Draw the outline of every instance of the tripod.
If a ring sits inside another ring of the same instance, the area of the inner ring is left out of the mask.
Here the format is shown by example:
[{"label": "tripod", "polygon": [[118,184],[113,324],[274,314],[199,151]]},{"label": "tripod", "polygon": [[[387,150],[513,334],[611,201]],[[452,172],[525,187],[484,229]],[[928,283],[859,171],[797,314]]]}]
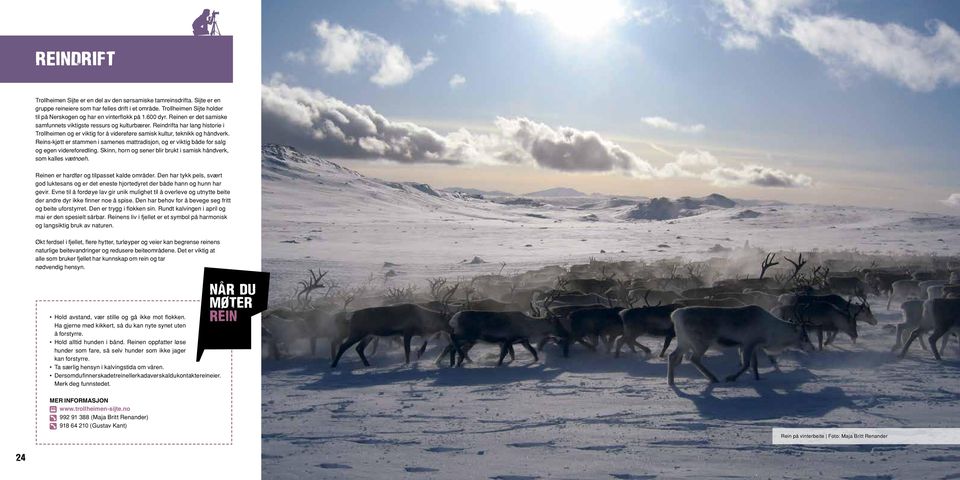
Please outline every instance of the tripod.
[{"label": "tripod", "polygon": [[210,24],[210,28],[209,35],[213,36],[214,35],[221,35],[221,33],[216,19],[216,15],[214,15]]}]

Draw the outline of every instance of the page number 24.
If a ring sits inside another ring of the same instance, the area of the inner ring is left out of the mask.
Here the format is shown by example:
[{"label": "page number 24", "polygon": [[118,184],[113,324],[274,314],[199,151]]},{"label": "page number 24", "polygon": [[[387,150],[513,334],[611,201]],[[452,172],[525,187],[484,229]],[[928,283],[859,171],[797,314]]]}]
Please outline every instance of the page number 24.
[{"label": "page number 24", "polygon": [[26,461],[26,458],[25,453],[17,453],[16,456],[16,461],[20,462],[21,461]]}]

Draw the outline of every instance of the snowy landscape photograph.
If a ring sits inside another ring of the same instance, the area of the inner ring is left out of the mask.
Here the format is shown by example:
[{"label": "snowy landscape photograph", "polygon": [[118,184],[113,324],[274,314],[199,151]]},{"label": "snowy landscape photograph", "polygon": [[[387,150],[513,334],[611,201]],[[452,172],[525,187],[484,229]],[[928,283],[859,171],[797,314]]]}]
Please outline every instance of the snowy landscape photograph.
[{"label": "snowy landscape photograph", "polygon": [[269,309],[262,314],[262,477],[271,479],[342,478],[574,479],[737,478],[960,479],[959,443],[775,444],[773,429],[960,429],[960,35],[960,5],[950,1],[718,0],[383,0],[356,2],[264,1],[262,13],[262,268],[271,278]]}]

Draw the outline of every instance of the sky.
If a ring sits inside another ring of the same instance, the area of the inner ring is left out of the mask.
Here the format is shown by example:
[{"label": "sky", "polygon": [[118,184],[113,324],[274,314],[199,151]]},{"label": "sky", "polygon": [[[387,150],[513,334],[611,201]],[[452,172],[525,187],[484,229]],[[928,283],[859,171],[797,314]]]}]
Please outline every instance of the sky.
[{"label": "sky", "polygon": [[263,1],[262,91],[263,141],[288,144],[379,178],[519,193],[561,186],[605,194],[674,197],[718,192],[732,197],[828,204],[842,204],[960,214],[960,10],[960,1],[693,0],[676,3],[656,0],[420,0],[315,1]]}]

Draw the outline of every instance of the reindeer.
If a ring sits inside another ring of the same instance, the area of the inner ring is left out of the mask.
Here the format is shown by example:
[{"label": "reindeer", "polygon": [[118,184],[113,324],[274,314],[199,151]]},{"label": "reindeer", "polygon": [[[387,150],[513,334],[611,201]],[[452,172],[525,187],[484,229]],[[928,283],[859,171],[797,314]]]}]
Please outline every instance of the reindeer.
[{"label": "reindeer", "polygon": [[905,279],[903,280],[898,280],[892,283],[888,299],[887,309],[890,310],[890,305],[895,298],[901,300],[918,299],[922,299],[922,293],[919,287],[919,280]]},{"label": "reindeer", "polygon": [[[608,353],[615,339],[623,334],[623,325],[619,314],[622,308],[618,307],[604,307],[600,307],[580,309],[569,314],[569,329],[565,332],[567,336],[562,339],[563,357],[569,357],[569,349],[571,341],[574,340],[586,346],[591,350],[595,352],[601,338],[603,339]],[[589,337],[592,341],[588,342],[585,337]]]},{"label": "reindeer", "polygon": [[[502,302],[492,299],[488,299],[472,300],[468,292],[465,304],[460,304],[451,310],[451,314],[464,310],[496,312],[515,311],[521,310],[517,305]],[[445,280],[436,285],[431,281],[431,292],[436,297],[441,294],[436,291],[442,289]],[[447,345],[437,358],[438,363],[445,356],[449,354],[453,355],[452,350],[452,345]],[[443,300],[435,300],[427,304],[428,308],[440,309],[443,304]],[[512,361],[515,360],[515,352],[512,345],[507,348]],[[421,356],[426,347],[426,341],[420,351]],[[468,355],[465,359],[468,363],[472,363]]]},{"label": "reindeer", "polygon": [[782,305],[791,305],[814,302],[825,302],[830,304],[858,320],[873,326],[877,326],[878,322],[871,309],[863,293],[859,291],[858,298],[860,303],[855,303],[852,297],[845,298],[839,295],[833,294],[789,294],[781,295],[778,299]]},{"label": "reindeer", "polygon": [[[879,323],[873,314],[868,302],[863,292],[858,292],[859,303],[855,303],[852,297],[844,298],[835,294],[793,294],[781,295],[780,298],[782,305],[789,306],[817,302],[824,302],[833,306],[850,317],[854,322],[861,321],[875,327]],[[827,331],[828,335],[824,345],[831,345],[835,339],[837,333],[842,330],[834,328],[825,328],[823,329],[818,329],[818,334]],[[854,330],[856,330],[856,325],[854,324]]]},{"label": "reindeer", "polygon": [[921,333],[932,332],[928,340],[931,349],[937,361],[942,359],[936,343],[942,336],[944,340],[941,349],[945,348],[947,336],[952,333],[960,337],[960,299],[932,299],[924,301],[920,323],[914,329],[904,345],[899,357],[904,357],[910,345]]},{"label": "reindeer", "polygon": [[[270,308],[261,315],[262,332],[269,341],[268,347],[272,350],[271,354],[272,358],[281,358],[286,342],[292,339],[309,339],[311,348],[311,355],[315,355],[316,341],[319,337],[326,337],[338,340],[341,339],[333,326],[333,322],[325,307],[313,305],[309,295],[315,290],[329,288],[323,281],[328,272],[310,269],[310,279],[299,281],[295,294],[296,304],[291,307],[286,306]],[[332,283],[328,291],[328,295],[333,289]]]},{"label": "reindeer", "polygon": [[628,292],[628,298],[635,302],[637,299],[642,298],[648,304],[652,303],[667,304],[673,303],[681,299],[681,295],[673,291],[669,290],[633,289]]},{"label": "reindeer", "polygon": [[833,277],[829,277],[826,282],[827,289],[837,294],[852,295],[863,295],[863,293],[867,291],[867,286],[859,277],[853,276],[837,276]]},{"label": "reindeer", "polygon": [[925,271],[916,271],[912,273],[912,279],[920,282],[932,280],[947,280],[949,277],[949,273],[944,271],[933,271],[927,270]]},{"label": "reindeer", "polygon": [[617,286],[616,277],[616,272],[607,274],[607,268],[605,265],[601,267],[600,274],[601,278],[567,278],[565,285],[566,289],[588,293],[592,293],[602,295],[609,290]]},{"label": "reindeer", "polygon": [[[570,315],[578,310],[601,308],[607,308],[608,304],[566,305],[553,305],[551,300],[545,301],[546,307],[537,308],[531,301],[530,311],[533,316],[540,316],[556,323],[557,330],[555,335],[541,337],[536,344],[536,349],[542,352],[545,345],[549,342],[555,343],[562,348],[569,348],[569,343],[579,343],[585,347],[594,350],[594,345],[585,342],[583,338],[578,338],[571,336],[571,332]],[[514,358],[511,352],[511,359]]]},{"label": "reindeer", "polygon": [[341,343],[330,367],[335,368],[343,354],[350,346],[358,343],[356,350],[364,365],[370,366],[364,352],[370,336],[388,337],[398,335],[402,335],[406,365],[410,360],[410,345],[413,335],[428,339],[436,333],[444,332],[450,334],[448,304],[459,286],[455,285],[443,296],[444,307],[441,311],[431,310],[415,304],[409,303],[377,307],[370,307],[354,311],[349,317],[347,338]]},{"label": "reindeer", "polygon": [[[912,332],[921,324],[924,300],[910,300],[902,302],[900,308],[903,321],[896,326],[896,344],[892,347],[892,351],[897,351],[901,349],[903,345],[903,333]],[[919,342],[925,351],[927,348],[925,342]]]},{"label": "reindeer", "polygon": [[500,296],[500,300],[505,303],[516,305],[527,305],[538,295],[543,295],[546,291],[543,289],[525,288],[519,288],[518,282],[514,282],[511,286],[510,291]]},{"label": "reindeer", "polygon": [[537,300],[537,303],[543,304],[543,298],[549,297],[554,305],[558,306],[565,305],[586,305],[603,304],[608,306],[612,306],[612,300],[602,295],[591,293],[562,293],[555,291],[545,293],[544,296]]},{"label": "reindeer", "polygon": [[[714,284],[714,288],[722,292],[741,292],[747,290],[776,291],[780,289],[780,283],[774,278],[766,277],[764,278],[745,278],[725,279],[719,280]],[[773,264],[779,264],[778,262]]]},{"label": "reindeer", "polygon": [[758,306],[732,307],[687,307],[676,310],[670,315],[676,330],[678,346],[669,356],[668,367],[668,385],[674,386],[674,369],[682,362],[684,354],[690,352],[690,362],[711,382],[718,382],[717,378],[700,362],[707,349],[714,345],[741,347],[741,369],[736,373],[727,377],[727,381],[734,381],[744,372],[752,366],[755,379],[759,379],[756,354],[758,349],[778,350],[797,345],[805,350],[813,349],[805,332],[800,325],[783,321]]},{"label": "reindeer", "polygon": [[[569,305],[553,306],[551,296],[543,300],[547,307],[536,308],[531,301],[530,311],[533,316],[541,316],[546,319],[557,323],[557,335],[545,336],[538,341],[535,347],[537,351],[542,351],[547,342],[553,341],[562,344],[563,339],[569,337],[569,315],[574,311],[591,308],[602,308],[606,306],[600,304],[578,305]],[[449,354],[452,356],[454,351],[451,343],[441,352],[437,359],[438,364],[443,357]],[[508,346],[508,353],[512,361],[516,360],[515,353],[512,344]],[[487,310],[479,309],[463,308],[457,311],[465,310],[482,311],[518,311],[517,309],[511,310]],[[464,360],[468,363],[472,363],[470,357],[464,351]],[[590,348],[586,343],[578,342]],[[541,315],[541,311],[546,312],[546,315]]]},{"label": "reindeer", "polygon": [[745,306],[746,303],[737,298],[727,297],[729,298],[713,299],[679,299],[676,303],[686,306],[720,307],[738,307]]},{"label": "reindeer", "polygon": [[274,360],[279,359],[280,354],[276,338],[273,335],[270,330],[263,326],[261,326],[261,343],[264,347],[268,358]]},{"label": "reindeer", "polygon": [[934,285],[927,287],[925,298],[930,299],[944,298],[945,296],[943,292],[946,285]]},{"label": "reindeer", "polygon": [[645,306],[626,309],[619,311],[623,333],[615,339],[614,356],[618,358],[623,344],[643,350],[647,355],[651,355],[651,350],[645,346],[637,342],[637,338],[642,335],[647,335],[664,337],[664,344],[658,356],[663,357],[672,340],[675,336],[674,326],[670,317],[672,312],[683,307],[679,304],[657,305],[652,306],[648,304]]},{"label": "reindeer", "polygon": [[500,354],[497,365],[502,366],[505,357],[514,343],[519,343],[531,353],[535,362],[539,360],[537,352],[530,343],[531,340],[560,335],[561,331],[557,322],[546,309],[542,312],[531,304],[531,309],[536,316],[532,316],[522,312],[489,312],[465,310],[454,314],[449,323],[451,330],[451,342],[453,349],[451,353],[451,365],[453,361],[453,355],[457,354],[456,366],[460,368],[470,349],[479,341],[500,344]]},{"label": "reindeer", "polygon": [[331,359],[336,348],[345,336],[345,327],[343,321],[332,312],[334,305],[328,301],[321,304],[314,304],[309,297],[314,290],[327,288],[326,297],[329,298],[338,287],[334,282],[322,282],[329,272],[309,270],[310,279],[299,281],[295,296],[296,304],[292,307],[285,306],[270,308],[262,314],[262,331],[269,334],[269,347],[274,358],[279,358],[282,354],[282,345],[291,338],[306,339],[310,342],[311,356],[316,356],[316,342],[321,338],[331,339]]},{"label": "reindeer", "polygon": [[673,291],[668,293],[675,295],[675,296],[664,303],[670,303],[678,299],[683,298],[695,299],[696,298],[704,298],[738,293],[739,291],[730,288],[718,287],[699,287],[701,288],[696,288],[684,290],[677,296]]},{"label": "reindeer", "polygon": [[939,287],[942,291],[942,287],[946,285],[947,282],[944,280],[927,280],[925,281],[920,281],[918,284],[918,288],[920,291],[921,299],[925,300],[930,298],[929,295],[929,290],[932,288]]},{"label": "reindeer", "polygon": [[872,271],[865,274],[865,282],[869,288],[877,295],[891,294],[892,290],[892,284],[899,280],[907,280],[911,279],[910,274],[899,272]]},{"label": "reindeer", "polygon": [[777,307],[772,313],[785,321],[801,325],[806,328],[813,328],[817,330],[818,338],[818,349],[822,351],[824,344],[823,331],[836,332],[841,331],[847,334],[855,343],[858,336],[855,319],[856,314],[851,314],[846,308],[841,309],[830,303],[821,301],[806,302],[800,302],[790,305]]},{"label": "reindeer", "polygon": [[[759,291],[748,291],[741,293],[729,293],[719,294],[713,297],[714,300],[737,299],[744,305],[757,305],[769,310],[774,308],[779,305],[779,297],[774,295]],[[680,301],[685,304],[688,302]],[[732,307],[737,305],[728,305]],[[707,305],[698,305],[701,306],[709,306]],[[717,306],[725,306],[723,305],[714,305]]]},{"label": "reindeer", "polygon": [[518,306],[514,304],[502,302],[491,298],[484,298],[482,299],[474,300],[470,299],[463,305],[463,309],[468,310],[493,311],[515,311],[519,310]]}]

